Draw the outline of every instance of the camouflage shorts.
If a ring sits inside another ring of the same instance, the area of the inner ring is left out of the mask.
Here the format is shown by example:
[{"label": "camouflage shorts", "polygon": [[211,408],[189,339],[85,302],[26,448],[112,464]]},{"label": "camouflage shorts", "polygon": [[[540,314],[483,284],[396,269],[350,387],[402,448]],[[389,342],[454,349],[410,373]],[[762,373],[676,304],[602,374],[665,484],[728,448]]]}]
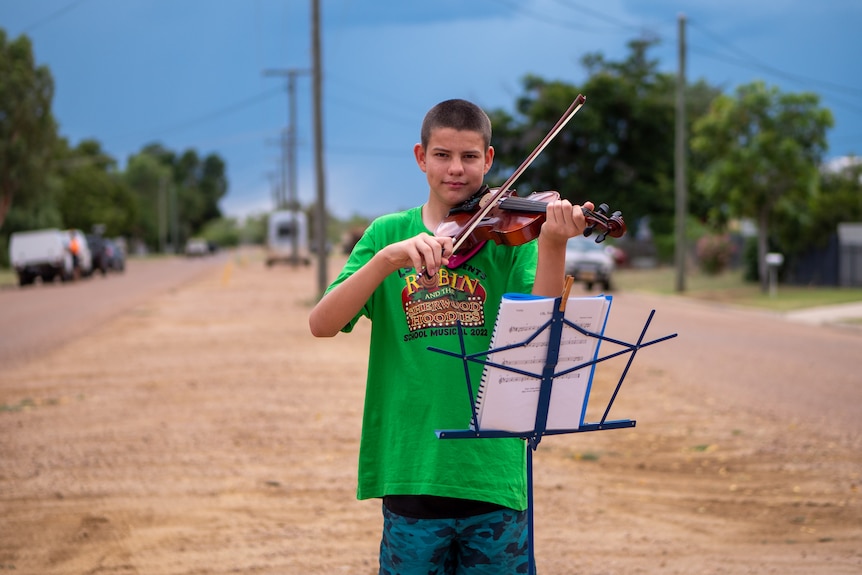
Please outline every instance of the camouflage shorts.
[{"label": "camouflage shorts", "polygon": [[383,507],[384,525],[380,556],[380,575],[515,575],[527,573],[529,561],[527,512],[504,510],[462,519],[416,519],[400,516]]}]

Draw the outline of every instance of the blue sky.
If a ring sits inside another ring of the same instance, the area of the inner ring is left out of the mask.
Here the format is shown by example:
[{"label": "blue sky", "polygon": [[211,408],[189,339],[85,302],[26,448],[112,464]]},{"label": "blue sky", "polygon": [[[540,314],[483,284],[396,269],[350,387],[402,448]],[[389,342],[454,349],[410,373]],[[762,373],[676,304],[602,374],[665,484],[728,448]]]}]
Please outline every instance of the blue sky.
[{"label": "blue sky", "polygon": [[[435,103],[453,97],[468,98],[485,107],[511,109],[526,73],[579,85],[586,77],[580,61],[585,53],[599,52],[609,59],[623,59],[627,42],[646,32],[661,39],[652,54],[667,72],[676,72],[677,16],[684,13],[688,22],[687,78],[691,81],[702,78],[729,91],[759,78],[788,92],[814,91],[835,116],[836,126],[829,134],[831,157],[862,153],[862,3],[857,0],[725,0],[718,2],[663,0],[606,0],[600,4],[578,0],[436,0],[430,3],[399,0],[321,0],[326,186],[328,209],[342,218],[356,213],[371,217],[424,202],[428,187],[411,154],[423,115]],[[280,173],[278,138],[289,120],[285,78],[265,74],[266,70],[307,69],[311,67],[310,0],[0,0],[0,25],[11,39],[25,32],[33,41],[37,63],[49,66],[57,85],[53,107],[61,132],[72,144],[93,137],[122,165],[145,145],[156,141],[179,153],[193,147],[200,154],[218,153],[228,164],[229,193],[220,206],[226,214],[240,216],[272,209],[273,175]],[[306,205],[315,198],[311,92],[310,76],[297,77],[298,199]],[[602,94],[586,94],[588,103]]]}]

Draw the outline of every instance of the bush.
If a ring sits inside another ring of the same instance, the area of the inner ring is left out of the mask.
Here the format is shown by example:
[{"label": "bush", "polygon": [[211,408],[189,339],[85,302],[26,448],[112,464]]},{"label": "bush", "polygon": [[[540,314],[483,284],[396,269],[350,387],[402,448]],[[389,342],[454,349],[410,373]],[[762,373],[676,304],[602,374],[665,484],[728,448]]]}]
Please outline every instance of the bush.
[{"label": "bush", "polygon": [[727,234],[721,234],[719,235],[704,235],[697,240],[696,247],[696,253],[700,266],[704,273],[711,275],[716,275],[721,273],[727,268],[731,261],[736,249],[730,238]]},{"label": "bush", "polygon": [[240,242],[240,232],[236,220],[229,218],[220,218],[222,219],[213,220],[207,223],[199,234],[207,240],[216,244],[221,247],[232,247],[237,246]]}]

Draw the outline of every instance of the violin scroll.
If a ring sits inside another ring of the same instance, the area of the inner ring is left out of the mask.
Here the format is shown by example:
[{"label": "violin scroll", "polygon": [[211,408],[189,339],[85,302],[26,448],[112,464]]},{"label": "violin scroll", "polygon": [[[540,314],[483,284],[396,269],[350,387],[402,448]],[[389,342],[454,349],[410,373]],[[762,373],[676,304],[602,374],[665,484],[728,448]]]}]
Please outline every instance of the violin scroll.
[{"label": "violin scroll", "polygon": [[622,237],[626,231],[626,225],[622,217],[621,211],[615,211],[609,217],[608,213],[610,209],[607,204],[603,203],[595,210],[590,210],[586,208],[581,208],[588,224],[583,233],[584,237],[589,237],[598,229],[599,233],[596,237],[595,242],[600,243],[604,241],[608,235],[615,238]]}]

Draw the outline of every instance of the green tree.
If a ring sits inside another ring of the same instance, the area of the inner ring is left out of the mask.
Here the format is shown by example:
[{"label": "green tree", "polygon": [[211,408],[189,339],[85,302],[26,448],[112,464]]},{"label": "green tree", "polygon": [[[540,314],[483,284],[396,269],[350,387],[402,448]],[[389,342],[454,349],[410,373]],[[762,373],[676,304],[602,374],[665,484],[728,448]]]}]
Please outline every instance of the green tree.
[{"label": "green tree", "polygon": [[820,236],[826,230],[832,231],[839,222],[847,222],[862,221],[862,158],[854,156],[847,158],[843,165],[823,170],[821,178],[820,193],[812,207],[816,217],[814,229]]},{"label": "green tree", "polygon": [[696,179],[696,188],[714,207],[711,217],[719,226],[731,218],[749,218],[756,222],[758,229],[757,247],[759,275],[763,291],[768,289],[765,257],[768,250],[771,223],[776,214],[783,214],[798,222],[800,216],[805,216],[809,200],[817,189],[819,164],[827,148],[826,130],[834,124],[830,111],[819,106],[819,97],[812,93],[782,93],[775,87],[768,87],[761,81],[738,87],[734,97],[723,95],[715,99],[708,114],[695,123],[691,148],[703,160],[705,168]]},{"label": "green tree", "polygon": [[211,154],[201,159],[197,152],[191,148],[180,155],[158,143],[150,143],[131,159],[127,168],[127,180],[135,190],[141,207],[138,229],[142,239],[151,247],[164,246],[168,237],[176,241],[177,246],[181,246],[190,237],[201,234],[207,223],[219,219],[221,215],[218,203],[227,192],[226,164],[217,154]]},{"label": "green tree", "polygon": [[225,173],[225,162],[217,155],[211,154],[201,159],[195,150],[186,150],[173,164],[174,180],[180,191],[180,211],[187,235],[196,235],[207,222],[220,218],[221,214],[218,203],[227,192],[227,183]]},{"label": "green tree", "polygon": [[223,215],[218,204],[228,192],[228,182],[226,176],[226,162],[216,154],[209,154],[203,160],[200,173],[199,187],[204,199],[204,209],[202,215],[204,222],[219,218]]},{"label": "green tree", "polygon": [[181,228],[178,233],[184,240],[198,233],[206,221],[203,216],[205,209],[205,201],[199,186],[200,158],[195,150],[186,150],[182,155],[175,159],[172,165],[174,186],[177,191],[177,201],[178,217]]},{"label": "green tree", "polygon": [[265,244],[267,233],[268,214],[257,214],[245,218],[240,230],[240,237],[239,239],[241,243],[260,245]]},{"label": "green tree", "polygon": [[235,218],[218,218],[210,221],[204,226],[199,235],[220,247],[227,247],[239,245],[244,231],[239,225]]},{"label": "green tree", "polygon": [[[600,54],[589,54],[581,61],[590,75],[585,83],[578,87],[559,81],[549,81],[533,76],[523,79],[524,94],[516,100],[515,116],[501,110],[492,111],[496,157],[489,181],[502,183],[550,130],[580,92],[587,97],[585,105],[525,173],[515,187],[522,191],[555,189],[574,202],[608,203],[613,210],[621,210],[630,228],[648,219],[653,232],[672,238],[674,205],[674,152],[675,76],[658,72],[658,61],[648,58],[648,51],[656,42],[652,40],[636,40],[629,43],[630,55],[621,62],[608,61]],[[687,87],[687,117],[691,121],[704,113],[719,90],[700,81]]]},{"label": "green tree", "polygon": [[49,166],[57,131],[51,108],[54,90],[53,78],[46,66],[36,66],[30,40],[24,34],[11,42],[7,42],[6,32],[0,28],[0,228],[16,198],[24,195],[34,197],[48,193],[50,173]]},{"label": "green tree", "polygon": [[862,159],[854,157],[850,157],[836,165],[820,167],[819,176],[819,184],[814,192],[808,196],[805,209],[796,213],[778,213],[772,226],[774,240],[788,255],[788,264],[792,266],[795,256],[804,254],[812,248],[824,247],[832,236],[836,235],[838,223],[862,221]]},{"label": "green tree", "polygon": [[[205,224],[222,216],[217,204],[227,192],[228,186],[225,174],[227,165],[217,154],[211,154],[202,159],[195,150],[189,149],[179,155],[157,143],[153,143],[144,147],[140,153],[154,159],[168,170],[169,176],[166,185],[166,210],[168,225],[176,224],[176,240],[178,245],[182,245],[190,236],[199,235]],[[158,207],[157,202],[152,205]],[[148,214],[156,212],[147,211]]]},{"label": "green tree", "polygon": [[66,227],[78,228],[88,232],[97,224],[105,225],[105,234],[109,236],[128,235],[133,231],[136,211],[136,204],[134,196],[117,169],[116,161],[103,151],[99,142],[89,139],[82,142],[58,162],[63,184],[58,203]]},{"label": "green tree", "polygon": [[163,247],[167,231],[167,186],[171,183],[172,175],[170,167],[165,165],[157,155],[145,151],[130,157],[123,177],[135,197],[136,217],[132,226],[132,237],[152,249]]}]

